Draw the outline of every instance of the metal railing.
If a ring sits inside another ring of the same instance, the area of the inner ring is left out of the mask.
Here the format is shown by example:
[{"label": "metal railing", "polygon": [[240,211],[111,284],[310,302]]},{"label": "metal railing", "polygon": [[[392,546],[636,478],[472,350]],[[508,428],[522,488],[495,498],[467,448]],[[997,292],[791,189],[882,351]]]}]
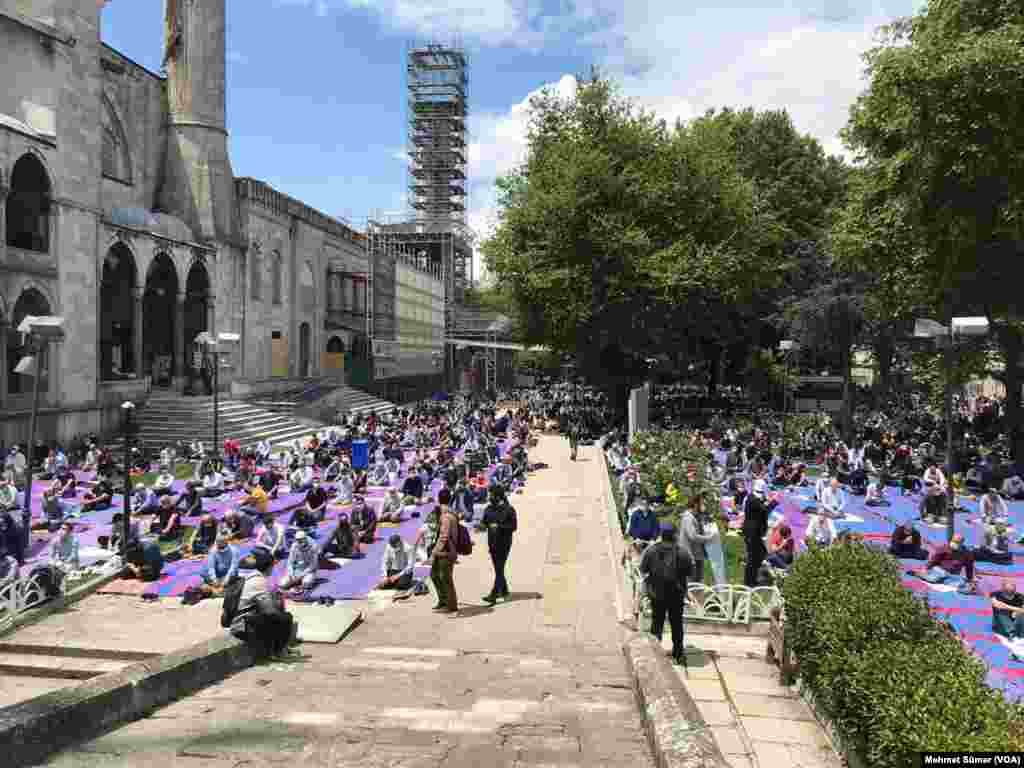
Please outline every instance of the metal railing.
[{"label": "metal railing", "polygon": [[0,587],[0,632],[5,631],[14,621],[19,614],[44,602],[48,599],[47,590],[37,577],[20,577]]}]

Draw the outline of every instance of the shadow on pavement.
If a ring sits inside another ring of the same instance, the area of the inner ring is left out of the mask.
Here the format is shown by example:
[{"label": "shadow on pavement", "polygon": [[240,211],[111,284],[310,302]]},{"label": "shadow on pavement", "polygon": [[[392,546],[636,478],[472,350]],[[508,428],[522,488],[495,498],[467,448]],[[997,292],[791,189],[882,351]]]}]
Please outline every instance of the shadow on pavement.
[{"label": "shadow on pavement", "polygon": [[484,614],[492,613],[494,609],[492,607],[485,605],[473,605],[465,607],[460,607],[458,614],[455,618],[468,618]]},{"label": "shadow on pavement", "polygon": [[543,594],[536,592],[513,592],[515,593],[510,593],[508,597],[504,599],[503,603],[508,603],[529,600],[538,600],[543,599]]}]

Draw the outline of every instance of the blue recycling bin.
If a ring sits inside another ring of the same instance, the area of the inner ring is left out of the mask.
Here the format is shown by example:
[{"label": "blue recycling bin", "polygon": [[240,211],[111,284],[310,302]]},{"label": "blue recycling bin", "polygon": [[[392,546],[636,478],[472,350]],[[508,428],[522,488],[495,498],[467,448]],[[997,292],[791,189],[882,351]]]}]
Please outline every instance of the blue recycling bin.
[{"label": "blue recycling bin", "polygon": [[368,469],[369,461],[369,445],[367,440],[356,440],[352,442],[352,465],[353,469]]}]

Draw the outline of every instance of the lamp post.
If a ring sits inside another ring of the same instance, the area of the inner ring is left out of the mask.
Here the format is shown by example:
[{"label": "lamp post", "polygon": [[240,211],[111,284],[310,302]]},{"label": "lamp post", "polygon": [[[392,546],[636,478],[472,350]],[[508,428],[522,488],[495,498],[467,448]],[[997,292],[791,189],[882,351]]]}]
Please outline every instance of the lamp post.
[{"label": "lamp post", "polygon": [[789,352],[799,346],[794,340],[781,340],[779,344],[779,349],[783,352],[785,364],[784,369],[783,413],[782,426],[782,460],[788,459],[788,442],[786,429],[788,413],[788,402],[789,392],[788,387],[789,365]]},{"label": "lamp post", "polygon": [[124,505],[122,519],[122,529],[120,539],[120,553],[122,562],[126,562],[128,539],[131,522],[131,496],[132,492],[131,469],[131,452],[132,416],[135,406],[133,402],[127,401],[120,405],[125,414],[124,431],[124,462],[125,470]]},{"label": "lamp post", "polygon": [[26,316],[19,325],[17,330],[21,334],[30,354],[21,359],[15,369],[17,374],[34,376],[33,395],[26,461],[26,477],[24,491],[24,506],[22,516],[24,549],[27,556],[31,538],[31,501],[33,478],[33,449],[39,409],[40,385],[42,374],[40,356],[48,343],[61,341],[64,337],[63,318],[54,316]]},{"label": "lamp post", "polygon": [[196,343],[205,345],[213,358],[214,429],[213,442],[213,458],[220,458],[219,435],[219,370],[222,364],[220,359],[221,355],[230,354],[228,350],[220,349],[219,344],[233,344],[239,342],[241,337],[238,333],[220,332],[215,339],[211,333],[203,331],[196,338]]},{"label": "lamp post", "polygon": [[[954,467],[953,458],[952,383],[954,347],[956,336],[978,336],[987,334],[989,324],[986,317],[965,317],[961,318],[951,317],[949,327],[930,319],[924,318],[915,320],[914,336],[918,338],[932,338],[943,348],[945,376],[944,389],[944,416],[946,423],[946,463],[949,476],[948,481],[951,482]],[[947,540],[951,540],[955,532],[955,504],[950,504],[949,514],[947,520]]]}]

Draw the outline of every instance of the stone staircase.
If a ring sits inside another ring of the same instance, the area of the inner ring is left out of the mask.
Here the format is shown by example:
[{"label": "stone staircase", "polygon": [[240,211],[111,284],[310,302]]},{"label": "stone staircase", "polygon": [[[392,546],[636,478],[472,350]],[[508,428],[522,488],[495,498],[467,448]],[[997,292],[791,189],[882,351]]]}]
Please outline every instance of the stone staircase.
[{"label": "stone staircase", "polygon": [[[366,415],[373,413],[383,415],[398,409],[397,405],[355,388],[319,382],[270,396],[261,396],[248,400],[251,405],[285,414],[295,416],[316,411],[321,412],[321,418],[332,420],[339,412],[351,415]],[[330,414],[326,418],[322,413],[329,410]]]},{"label": "stone staircase", "polygon": [[[187,397],[172,393],[153,392],[145,405],[139,408],[135,416],[138,427],[138,446],[150,454],[181,440],[185,441],[202,440],[207,447],[214,446],[214,402],[212,397]],[[218,408],[219,420],[218,438],[221,444],[228,438],[239,441],[243,447],[254,446],[262,440],[268,440],[273,447],[306,436],[322,427],[321,423],[261,407],[250,402],[220,398]]]}]

